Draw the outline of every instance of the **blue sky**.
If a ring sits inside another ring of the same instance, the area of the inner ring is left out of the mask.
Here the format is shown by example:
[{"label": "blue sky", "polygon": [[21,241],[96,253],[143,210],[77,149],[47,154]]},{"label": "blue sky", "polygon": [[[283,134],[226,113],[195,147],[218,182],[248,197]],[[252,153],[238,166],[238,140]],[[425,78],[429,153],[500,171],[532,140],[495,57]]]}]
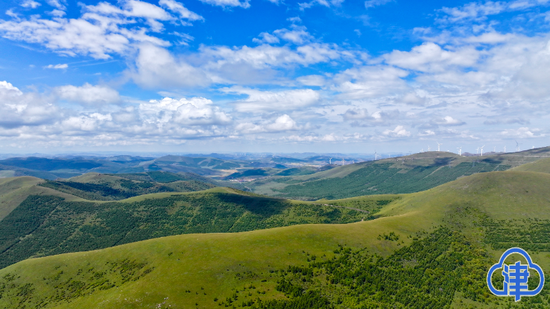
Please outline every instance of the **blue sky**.
[{"label": "blue sky", "polygon": [[440,142],[442,150],[474,152],[484,144],[484,151],[515,151],[517,140],[521,149],[548,145],[550,100],[550,0],[471,1],[327,0],[297,1],[267,0],[188,0],[78,2],[59,0],[24,0],[0,2],[0,141],[3,152],[124,151],[209,152],[353,152],[358,153],[434,150]]}]

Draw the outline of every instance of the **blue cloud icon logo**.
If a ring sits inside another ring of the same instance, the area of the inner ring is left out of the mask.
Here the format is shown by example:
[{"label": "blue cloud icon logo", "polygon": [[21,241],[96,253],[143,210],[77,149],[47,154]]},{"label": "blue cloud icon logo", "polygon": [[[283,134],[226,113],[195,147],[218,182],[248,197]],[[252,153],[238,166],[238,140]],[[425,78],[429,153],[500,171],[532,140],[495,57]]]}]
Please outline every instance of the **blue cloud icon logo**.
[{"label": "blue cloud icon logo", "polygon": [[[520,301],[522,296],[534,296],[540,293],[544,285],[545,278],[541,267],[533,262],[531,258],[527,252],[520,248],[515,247],[509,249],[503,253],[498,263],[493,265],[490,269],[487,275],[487,285],[492,293],[497,296],[504,296],[515,297],[515,302]],[[494,272],[499,269],[502,269],[503,283],[503,290],[497,290],[492,284],[491,278]],[[530,274],[529,269],[535,270],[539,275],[539,282],[538,287],[534,290],[528,290],[528,282]],[[523,256],[527,262],[527,264],[522,264],[518,261],[513,264],[504,264],[504,260],[512,254],[519,254]]]}]

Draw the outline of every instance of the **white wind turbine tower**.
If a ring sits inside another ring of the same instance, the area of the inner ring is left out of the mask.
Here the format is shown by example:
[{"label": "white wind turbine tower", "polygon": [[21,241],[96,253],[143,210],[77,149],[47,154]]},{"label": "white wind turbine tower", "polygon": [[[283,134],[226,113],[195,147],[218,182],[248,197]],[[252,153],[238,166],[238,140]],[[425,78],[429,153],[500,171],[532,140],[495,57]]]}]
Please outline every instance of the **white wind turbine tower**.
[{"label": "white wind turbine tower", "polygon": [[375,150],[375,159],[374,159],[376,162],[377,158],[377,152]]},{"label": "white wind turbine tower", "polygon": [[520,151],[520,147],[518,142],[516,141],[515,140],[516,144],[516,151]]},{"label": "white wind turbine tower", "polygon": [[480,147],[476,148],[476,155],[480,154],[479,153],[479,148]]},{"label": "white wind turbine tower", "polygon": [[331,162],[332,158],[330,158],[329,161],[329,165],[333,164]]},{"label": "white wind turbine tower", "polygon": [[459,148],[459,156],[461,156],[461,151],[462,147],[457,147],[458,150]]},{"label": "white wind turbine tower", "polygon": [[503,147],[503,152],[506,153],[506,146]]},{"label": "white wind turbine tower", "polygon": [[483,148],[486,146],[484,145],[479,149],[481,149],[481,153],[480,156],[483,156]]},{"label": "white wind turbine tower", "polygon": [[438,146],[438,150],[436,151],[440,152],[440,146],[443,144],[441,144],[437,142],[436,142]]},{"label": "white wind turbine tower", "polygon": [[430,150],[430,146],[428,146],[428,153]]}]

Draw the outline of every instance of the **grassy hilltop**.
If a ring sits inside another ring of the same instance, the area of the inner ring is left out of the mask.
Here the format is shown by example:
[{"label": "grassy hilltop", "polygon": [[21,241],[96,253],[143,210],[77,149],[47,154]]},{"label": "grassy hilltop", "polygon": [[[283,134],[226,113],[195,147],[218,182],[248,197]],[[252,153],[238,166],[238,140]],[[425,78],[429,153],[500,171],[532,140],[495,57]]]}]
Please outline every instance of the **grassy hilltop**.
[{"label": "grassy hilltop", "polygon": [[[104,201],[135,192],[116,189],[120,182],[118,177],[106,176],[115,184],[110,186],[103,182],[92,187],[99,187],[98,191],[84,191],[82,185],[89,185],[95,183],[67,182],[51,182],[41,183],[82,197],[97,196],[101,197],[100,201],[80,199],[76,200],[66,200],[59,196],[49,195],[29,195],[14,209],[0,221],[0,268],[28,258],[64,253],[97,249],[164,236],[193,233],[206,233],[237,232],[308,223],[347,223],[373,219],[373,214],[383,206],[399,197],[388,195],[338,201],[333,201],[329,204],[302,202],[271,198],[227,188],[216,188],[195,192],[166,192],[142,195],[118,201]],[[176,181],[165,185],[180,185],[182,181]],[[148,190],[163,186],[150,184]],[[110,193],[114,195],[102,195],[98,193]],[[107,177],[102,175],[102,182]],[[125,185],[128,181],[123,179]]]},{"label": "grassy hilltop", "polygon": [[314,200],[322,198],[331,199],[339,199],[349,197],[376,194],[390,194],[410,193],[423,191],[462,177],[478,173],[496,171],[503,171],[533,161],[550,156],[550,147],[536,149],[513,153],[488,154],[483,156],[459,156],[453,153],[445,152],[425,152],[403,157],[385,159],[341,166],[328,170],[304,176],[284,177],[272,177],[259,180],[246,185],[256,193],[279,197],[307,200]]},{"label": "grassy hilltop", "polygon": [[[528,250],[535,261],[545,270],[550,270],[550,240],[546,236],[550,231],[550,174],[531,172],[508,171],[476,174],[421,192],[405,195],[384,206],[377,214],[378,219],[350,224],[322,224],[302,225],[230,234],[195,234],[165,237],[95,251],[67,254],[27,260],[0,270],[0,307],[89,308],[209,308],[241,307],[260,308],[350,308],[369,307],[428,308],[506,307],[544,308],[550,304],[549,286],[539,297],[522,299],[520,303],[490,295],[484,283],[486,271],[507,247],[520,246]],[[349,206],[361,198],[347,200]]]}]

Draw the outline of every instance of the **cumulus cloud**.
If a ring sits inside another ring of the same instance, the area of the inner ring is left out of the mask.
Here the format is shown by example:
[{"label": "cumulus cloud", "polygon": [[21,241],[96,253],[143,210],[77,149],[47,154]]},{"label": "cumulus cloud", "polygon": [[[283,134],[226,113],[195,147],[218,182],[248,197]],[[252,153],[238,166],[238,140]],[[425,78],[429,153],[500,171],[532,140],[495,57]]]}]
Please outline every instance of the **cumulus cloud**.
[{"label": "cumulus cloud", "polygon": [[450,116],[444,116],[446,117],[439,118],[434,120],[434,121],[437,125],[448,126],[457,126],[464,125],[465,123],[465,122],[458,120]]},{"label": "cumulus cloud", "polygon": [[44,124],[51,123],[60,116],[60,111],[45,97],[31,93],[24,93],[10,83],[5,81],[0,81],[0,127],[7,128],[15,128],[23,126],[36,126]]},{"label": "cumulus cloud", "polygon": [[49,5],[54,7],[59,10],[65,10],[66,8],[66,1],[64,0],[48,0],[47,2]]},{"label": "cumulus cloud", "polygon": [[267,125],[266,128],[270,131],[282,131],[297,130],[298,128],[297,124],[296,123],[291,117],[286,114],[277,118],[274,123]]},{"label": "cumulus cloud", "polygon": [[177,59],[165,49],[151,44],[145,44],[140,47],[138,56],[135,61],[135,69],[128,73],[134,81],[143,87],[148,88],[162,87],[162,88],[187,87],[206,86],[211,83],[210,78],[202,71],[192,66],[182,59]]},{"label": "cumulus cloud", "polygon": [[368,9],[377,6],[384,5],[388,3],[393,2],[393,0],[366,0],[364,4],[365,8]]},{"label": "cumulus cloud", "polygon": [[468,3],[460,7],[456,7],[452,8],[444,7],[441,11],[448,15],[446,18],[446,20],[453,22],[459,21],[467,19],[477,19],[484,18],[488,15],[492,15],[501,13],[506,9],[506,5],[502,2],[487,1],[486,3],[478,3],[474,2]]},{"label": "cumulus cloud", "polygon": [[244,100],[235,103],[235,109],[240,112],[245,112],[260,113],[270,111],[280,111],[295,110],[315,104],[320,100],[320,96],[319,92],[309,89],[302,89],[278,91],[263,91],[240,87],[235,87],[222,89],[222,90],[228,93],[246,94],[249,97]]},{"label": "cumulus cloud", "polygon": [[272,133],[299,130],[303,128],[296,123],[289,115],[285,114],[284,115],[277,117],[274,121],[270,122],[257,123],[247,122],[240,123],[235,127],[236,131],[237,131],[243,134],[266,133]]},{"label": "cumulus cloud", "polygon": [[139,112],[145,122],[154,123],[157,125],[228,125],[231,121],[231,117],[224,112],[218,107],[213,105],[213,101],[199,97],[188,99],[183,98],[178,100],[167,97],[161,100],[152,100],[147,103],[143,103],[139,105]]},{"label": "cumulus cloud", "polygon": [[419,46],[414,47],[410,52],[394,51],[389,54],[385,55],[386,62],[392,65],[411,70],[427,72],[442,72],[450,70],[456,67],[468,67],[474,65],[479,57],[479,52],[473,47],[465,47],[455,51],[450,51],[442,49],[439,45],[431,42],[427,42]]},{"label": "cumulus cloud", "polygon": [[31,8],[33,9],[39,7],[41,4],[35,1],[31,0],[24,0],[21,4],[22,7],[27,8]]},{"label": "cumulus cloud", "polygon": [[309,2],[299,3],[298,4],[301,10],[302,10],[313,7],[314,6],[319,5],[327,7],[336,7],[340,6],[343,1],[344,3],[344,0],[313,0]]},{"label": "cumulus cloud", "polygon": [[335,76],[333,80],[334,84],[331,88],[340,93],[337,98],[352,100],[356,100],[374,98],[402,92],[410,90],[403,78],[409,75],[408,72],[397,68],[384,66],[366,66],[349,69]]},{"label": "cumulus cloud", "polygon": [[80,87],[69,85],[58,87],[53,91],[62,99],[72,102],[75,102],[89,104],[107,104],[116,103],[120,101],[120,97],[117,91],[106,86],[99,85],[94,86],[87,83]]},{"label": "cumulus cloud", "polygon": [[326,83],[325,77],[320,75],[308,75],[304,76],[301,76],[296,79],[298,82],[304,85],[309,86],[318,86],[320,87],[325,85]]},{"label": "cumulus cloud", "polygon": [[201,0],[201,2],[215,6],[218,6],[226,8],[237,7],[245,8],[245,9],[250,7],[249,0],[245,0],[241,2],[240,0]]},{"label": "cumulus cloud", "polygon": [[191,21],[203,20],[205,19],[201,16],[191,11],[184,7],[181,3],[174,0],[160,0],[159,3],[162,6],[167,8],[173,12],[177,13],[180,17],[180,18],[185,19]]},{"label": "cumulus cloud", "polygon": [[542,133],[540,129],[531,129],[527,127],[521,127],[517,129],[507,129],[500,132],[501,135],[508,138],[528,138],[543,137],[546,135]]},{"label": "cumulus cloud", "polygon": [[[61,18],[63,12],[53,14],[58,17],[52,20],[38,18],[35,16],[27,19],[19,18],[9,21],[0,21],[0,35],[6,39],[40,44],[53,51],[70,56],[81,55],[88,55],[97,59],[108,59],[113,54],[126,55],[138,45],[146,42],[159,46],[169,46],[170,43],[162,39],[146,34],[147,31],[160,32],[163,28],[163,23],[177,19],[162,8],[149,3],[135,0],[121,2],[121,7],[104,2],[94,5],[83,6],[83,15],[75,19]],[[179,20],[183,19],[187,22],[202,20],[201,16],[188,10],[180,3],[173,0],[161,0],[160,4],[179,15]],[[60,9],[65,9],[57,0],[51,3]],[[140,20],[144,20],[149,27],[144,27]]]},{"label": "cumulus cloud", "polygon": [[286,29],[279,29],[274,31],[273,33],[277,36],[284,40],[289,41],[295,44],[302,44],[312,39],[312,36],[307,32],[305,27],[301,26],[295,26],[292,30]]},{"label": "cumulus cloud", "polygon": [[407,137],[408,137],[412,134],[403,127],[405,126],[399,125],[392,130],[388,130],[390,129],[384,131],[383,134],[384,135],[388,137],[398,138]]},{"label": "cumulus cloud", "polygon": [[262,32],[259,36],[261,38],[254,38],[253,41],[257,43],[266,43],[271,44],[278,43],[280,42],[279,38],[273,35],[266,32]]},{"label": "cumulus cloud", "polygon": [[50,65],[52,64],[49,65],[44,67],[44,68],[51,69],[66,69],[68,68],[68,64],[64,64]]}]

